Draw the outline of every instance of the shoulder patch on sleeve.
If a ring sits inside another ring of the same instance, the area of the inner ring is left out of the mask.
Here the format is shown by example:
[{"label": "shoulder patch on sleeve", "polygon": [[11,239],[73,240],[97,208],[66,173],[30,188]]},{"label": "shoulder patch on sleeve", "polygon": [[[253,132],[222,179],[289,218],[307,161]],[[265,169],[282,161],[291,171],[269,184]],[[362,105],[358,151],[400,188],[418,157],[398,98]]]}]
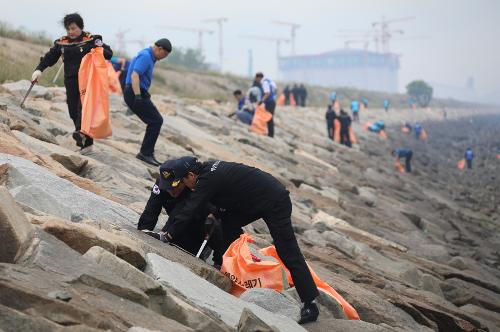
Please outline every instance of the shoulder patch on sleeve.
[{"label": "shoulder patch on sleeve", "polygon": [[158,186],[158,185],[155,184],[152,189],[152,192],[157,195],[161,194],[160,193],[160,190]]}]

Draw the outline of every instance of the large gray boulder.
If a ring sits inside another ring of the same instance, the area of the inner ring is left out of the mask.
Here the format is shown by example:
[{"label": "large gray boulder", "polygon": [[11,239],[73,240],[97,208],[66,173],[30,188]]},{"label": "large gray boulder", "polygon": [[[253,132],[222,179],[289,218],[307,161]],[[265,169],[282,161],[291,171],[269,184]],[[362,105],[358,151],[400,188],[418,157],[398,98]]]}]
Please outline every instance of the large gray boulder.
[{"label": "large gray boulder", "polygon": [[46,169],[35,164],[25,159],[6,154],[0,154],[0,165],[9,163],[11,171],[6,185],[10,192],[16,200],[34,209],[69,220],[76,217],[80,219],[105,220],[132,225],[137,224],[139,216],[136,212],[124,206],[76,186],[72,183],[57,176]]},{"label": "large gray boulder", "polygon": [[249,289],[240,296],[240,299],[250,303],[253,303],[271,312],[288,317],[295,321],[300,320],[300,310],[301,308],[299,302],[284,293],[280,293],[273,289],[263,288],[255,288],[253,289]]},{"label": "large gray boulder", "polygon": [[216,316],[229,326],[236,329],[244,308],[248,308],[267,324],[275,327],[282,331],[305,331],[302,327],[292,320],[286,317],[274,314],[256,305],[241,300],[223,291],[191,272],[183,266],[155,254],[148,253],[146,257],[147,263],[145,272],[169,289],[177,292],[183,296],[187,302],[197,307],[204,312],[209,312]]},{"label": "large gray boulder", "polygon": [[15,261],[16,257],[26,249],[33,235],[33,229],[20,206],[16,202],[5,187],[1,186],[0,189],[0,232],[1,236],[0,247],[0,262],[6,262],[11,263]]}]

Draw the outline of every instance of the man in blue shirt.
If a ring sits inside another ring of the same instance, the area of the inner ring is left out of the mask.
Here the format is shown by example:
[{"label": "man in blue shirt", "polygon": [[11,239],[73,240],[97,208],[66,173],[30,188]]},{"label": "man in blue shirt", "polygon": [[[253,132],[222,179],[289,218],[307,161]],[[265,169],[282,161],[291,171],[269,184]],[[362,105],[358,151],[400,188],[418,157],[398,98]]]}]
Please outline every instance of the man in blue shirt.
[{"label": "man in blue shirt", "polygon": [[464,156],[467,163],[467,167],[468,169],[472,169],[472,161],[474,157],[472,149],[469,147],[466,151]]},{"label": "man in blue shirt", "polygon": [[389,108],[389,106],[390,104],[388,99],[384,99],[383,103],[385,111],[387,112]]},{"label": "man in blue shirt", "polygon": [[270,121],[267,123],[268,127],[268,137],[274,137],[274,113],[276,106],[276,94],[277,86],[273,81],[266,77],[264,77],[264,73],[258,72],[255,77],[255,81],[261,84],[263,93],[262,99],[260,103],[265,103],[265,109],[273,115]]},{"label": "man in blue shirt", "polygon": [[249,103],[248,97],[243,95],[241,91],[242,90],[234,90],[233,94],[238,103],[236,112],[235,113],[239,120],[246,124],[251,125],[255,111],[252,107],[250,101]]},{"label": "man in blue shirt", "polygon": [[113,67],[116,72],[120,71],[119,80],[120,84],[122,91],[122,93],[125,89],[125,86],[127,74],[130,64],[130,60],[124,58],[113,56],[110,61]]},{"label": "man in blue shirt", "polygon": [[162,165],[159,161],[155,159],[154,152],[154,148],[163,122],[163,118],[155,106],[151,101],[151,96],[148,91],[150,87],[153,76],[153,71],[156,61],[160,60],[168,56],[172,49],[171,43],[168,39],[164,38],[159,40],[151,47],[141,50],[133,60],[131,61],[126,80],[126,86],[124,92],[124,99],[129,108],[147,125],[140,152],[135,157],[151,165],[156,166]]},{"label": "man in blue shirt", "polygon": [[408,149],[401,148],[399,149],[393,150],[391,153],[392,156],[396,157],[397,162],[399,162],[401,158],[405,158],[405,168],[406,172],[411,173],[411,164],[412,154],[413,156],[412,150]]},{"label": "man in blue shirt", "polygon": [[420,140],[421,133],[422,131],[422,127],[420,123],[416,123],[414,127],[415,135],[417,140]]},{"label": "man in blue shirt", "polygon": [[359,123],[359,102],[357,100],[353,100],[351,103],[351,108],[353,115],[353,121],[358,121]]}]

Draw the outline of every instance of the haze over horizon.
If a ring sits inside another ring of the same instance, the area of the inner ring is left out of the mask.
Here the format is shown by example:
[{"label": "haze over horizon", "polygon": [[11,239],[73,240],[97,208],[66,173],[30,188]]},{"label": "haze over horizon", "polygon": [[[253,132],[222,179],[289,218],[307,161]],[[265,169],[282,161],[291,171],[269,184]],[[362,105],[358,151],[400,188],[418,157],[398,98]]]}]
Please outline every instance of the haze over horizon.
[{"label": "haze over horizon", "polygon": [[[391,42],[391,51],[400,55],[399,91],[403,92],[407,83],[415,79],[424,79],[436,87],[436,94],[447,89],[459,91],[464,88],[468,77],[474,78],[476,98],[493,101],[500,99],[500,86],[497,81],[500,76],[500,45],[494,42],[500,29],[500,1],[489,0],[469,1],[465,0],[451,1],[413,0],[403,1],[391,0],[363,1],[314,0],[305,2],[293,2],[283,9],[283,2],[275,0],[254,2],[247,4],[237,3],[226,0],[214,1],[163,1],[143,0],[138,7],[136,2],[125,0],[118,4],[89,0],[82,4],[73,4],[59,0],[42,3],[23,0],[12,2],[0,0],[2,8],[0,20],[17,27],[21,26],[32,31],[45,31],[54,39],[65,33],[60,23],[64,14],[77,11],[84,17],[86,30],[103,35],[103,39],[111,45],[116,45],[116,32],[122,29],[130,29],[125,39],[141,39],[150,44],[160,37],[167,36],[172,42],[174,47],[196,48],[198,44],[197,34],[183,31],[163,30],[157,27],[162,25],[206,28],[214,30],[214,34],[204,36],[204,52],[209,63],[218,63],[218,34],[216,24],[202,21],[210,18],[227,17],[228,21],[224,25],[224,70],[239,75],[246,75],[248,71],[248,50],[253,50],[253,71],[262,70],[271,77],[277,77],[276,43],[241,38],[242,34],[290,38],[289,27],[272,24],[277,20],[297,23],[302,26],[297,30],[296,54],[316,54],[344,47],[344,39],[333,36],[343,29],[370,30],[372,22],[380,20],[383,15],[388,19],[412,16],[416,19],[391,24],[390,28],[404,30],[404,34]],[[141,48],[137,44],[128,44],[127,52],[132,56]],[[290,55],[290,44],[282,44],[281,55]],[[371,41],[369,49],[374,51],[374,45]],[[409,39],[413,36],[426,38]],[[362,47],[354,44],[351,48]]]}]

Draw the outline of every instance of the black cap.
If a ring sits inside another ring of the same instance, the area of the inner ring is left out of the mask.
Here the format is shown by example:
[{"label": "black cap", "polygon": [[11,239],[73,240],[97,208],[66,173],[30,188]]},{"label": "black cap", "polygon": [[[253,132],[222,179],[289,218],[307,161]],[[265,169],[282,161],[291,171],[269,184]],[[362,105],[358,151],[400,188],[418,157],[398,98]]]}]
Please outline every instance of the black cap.
[{"label": "black cap", "polygon": [[164,190],[170,190],[176,188],[179,184],[182,178],[186,176],[187,174],[197,162],[197,158],[190,156],[186,156],[178,159],[170,160],[167,161],[160,166],[159,189]]},{"label": "black cap", "polygon": [[162,38],[155,42],[155,45],[162,48],[168,52],[171,52],[172,50],[172,46],[169,40],[165,38]]}]

